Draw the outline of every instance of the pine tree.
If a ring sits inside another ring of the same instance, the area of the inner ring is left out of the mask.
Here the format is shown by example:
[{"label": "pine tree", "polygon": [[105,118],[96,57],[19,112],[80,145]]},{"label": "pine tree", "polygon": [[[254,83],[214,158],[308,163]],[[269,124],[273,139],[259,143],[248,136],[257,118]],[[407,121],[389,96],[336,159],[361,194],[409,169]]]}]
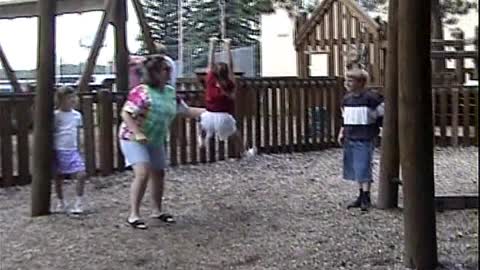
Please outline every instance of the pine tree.
[{"label": "pine tree", "polygon": [[477,1],[469,0],[440,0],[440,14],[444,24],[456,24],[458,21],[458,15],[465,15],[472,9],[477,9]]},{"label": "pine tree", "polygon": [[167,47],[168,56],[169,55],[176,60],[178,53],[177,47],[178,45],[178,7],[177,0],[143,0],[144,11],[149,25],[152,31],[152,35],[154,39],[159,41]]},{"label": "pine tree", "polygon": [[[226,1],[226,36],[232,40],[232,46],[241,46],[255,44],[259,35],[259,25],[260,13],[272,11],[272,4],[270,0],[239,0],[233,1]],[[217,0],[196,0],[191,1],[192,9],[192,18],[188,25],[188,30],[185,36],[189,39],[196,42],[207,43],[208,38],[212,36],[220,36],[220,8]]]},{"label": "pine tree", "polygon": [[[186,54],[190,56],[191,65],[194,67],[202,67],[206,66],[208,49],[208,39],[213,36],[221,37],[220,20],[221,14],[218,0],[191,0],[189,3],[191,10],[190,17],[186,19],[185,42],[187,51]],[[271,0],[231,0],[226,2],[225,11],[226,37],[232,40],[232,46],[235,47],[249,46],[258,43],[260,14],[273,11]]]}]

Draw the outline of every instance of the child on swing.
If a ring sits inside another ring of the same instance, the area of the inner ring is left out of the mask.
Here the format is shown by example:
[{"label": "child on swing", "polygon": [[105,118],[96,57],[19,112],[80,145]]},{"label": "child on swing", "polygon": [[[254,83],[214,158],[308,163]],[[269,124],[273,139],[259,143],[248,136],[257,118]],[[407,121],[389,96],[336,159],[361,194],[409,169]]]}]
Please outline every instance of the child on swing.
[{"label": "child on swing", "polygon": [[251,149],[245,152],[241,134],[236,126],[236,121],[233,116],[235,111],[235,99],[236,87],[233,66],[233,60],[230,43],[230,39],[223,40],[228,57],[228,64],[223,62],[215,63],[215,44],[218,39],[212,36],[209,45],[209,52],[208,69],[205,82],[205,96],[206,112],[202,113],[200,117],[200,124],[202,131],[199,137],[199,146],[204,147],[207,141],[215,134],[219,140],[223,141],[231,137],[234,139],[236,149],[241,156],[251,156],[255,154],[255,150]]}]

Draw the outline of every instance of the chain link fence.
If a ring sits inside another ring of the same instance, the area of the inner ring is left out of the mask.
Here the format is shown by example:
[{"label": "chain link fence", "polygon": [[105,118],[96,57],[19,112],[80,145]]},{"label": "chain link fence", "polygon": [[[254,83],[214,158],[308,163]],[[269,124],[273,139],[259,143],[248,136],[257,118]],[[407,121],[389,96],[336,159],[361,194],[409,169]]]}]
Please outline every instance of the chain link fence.
[{"label": "chain link fence", "polygon": [[[180,62],[178,58],[178,53],[172,56],[176,63],[178,72],[177,76],[181,78],[188,78],[195,77],[196,70],[206,68],[208,63],[208,45],[195,45],[197,46],[187,45],[183,46],[183,61]],[[242,72],[244,77],[255,77],[260,76],[260,47],[258,43],[250,46],[238,47],[232,48],[232,52],[235,72]],[[218,61],[227,62],[227,55],[225,51],[218,49],[215,54],[215,62],[220,62]],[[178,46],[167,46],[167,51],[173,52],[178,52]]]}]

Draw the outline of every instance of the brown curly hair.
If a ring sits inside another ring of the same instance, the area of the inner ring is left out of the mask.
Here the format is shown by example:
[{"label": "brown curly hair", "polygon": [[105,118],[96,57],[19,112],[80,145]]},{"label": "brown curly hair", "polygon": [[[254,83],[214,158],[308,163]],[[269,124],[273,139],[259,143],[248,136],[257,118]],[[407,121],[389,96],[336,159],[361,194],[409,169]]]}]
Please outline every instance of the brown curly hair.
[{"label": "brown curly hair", "polygon": [[143,62],[142,82],[152,87],[158,87],[162,82],[157,78],[159,77],[155,75],[158,73],[164,68],[170,68],[168,61],[162,56],[157,55],[153,56],[147,56],[147,57]]}]

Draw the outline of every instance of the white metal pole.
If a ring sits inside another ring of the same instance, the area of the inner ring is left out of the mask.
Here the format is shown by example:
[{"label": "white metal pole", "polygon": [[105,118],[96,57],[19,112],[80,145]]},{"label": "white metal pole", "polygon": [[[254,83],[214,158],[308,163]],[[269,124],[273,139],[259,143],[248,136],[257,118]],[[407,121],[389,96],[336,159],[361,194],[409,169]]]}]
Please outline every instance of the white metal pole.
[{"label": "white metal pole", "polygon": [[178,72],[177,76],[179,77],[183,77],[183,26],[183,5],[182,0],[178,0],[178,27],[179,31],[178,42]]},{"label": "white metal pole", "polygon": [[220,15],[221,34],[221,38],[224,39],[226,38],[226,32],[225,15],[225,9],[226,1],[224,0],[219,0],[219,5],[221,14]]}]

